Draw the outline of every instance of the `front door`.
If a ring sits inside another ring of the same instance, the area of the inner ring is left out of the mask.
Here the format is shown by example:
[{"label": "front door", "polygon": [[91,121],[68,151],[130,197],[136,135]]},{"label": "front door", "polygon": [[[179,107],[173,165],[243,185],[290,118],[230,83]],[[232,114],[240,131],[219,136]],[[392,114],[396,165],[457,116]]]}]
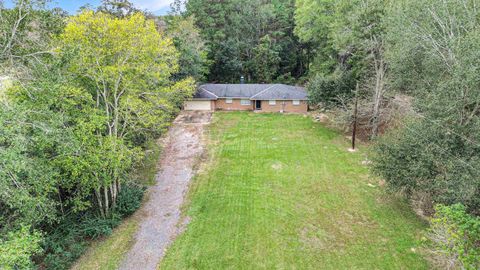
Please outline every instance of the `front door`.
[{"label": "front door", "polygon": [[261,100],[256,100],[255,103],[255,110],[261,110]]}]

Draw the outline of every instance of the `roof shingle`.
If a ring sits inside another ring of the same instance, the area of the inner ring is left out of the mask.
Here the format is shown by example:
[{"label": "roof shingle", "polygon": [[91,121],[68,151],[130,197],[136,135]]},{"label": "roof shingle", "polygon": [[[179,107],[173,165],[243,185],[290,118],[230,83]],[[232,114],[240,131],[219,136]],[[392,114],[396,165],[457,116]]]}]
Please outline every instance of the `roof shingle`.
[{"label": "roof shingle", "polygon": [[198,87],[196,94],[194,95],[194,99],[206,99],[215,100],[219,98],[248,98],[254,100],[307,100],[307,93],[303,87],[291,86],[280,84],[205,84]]}]

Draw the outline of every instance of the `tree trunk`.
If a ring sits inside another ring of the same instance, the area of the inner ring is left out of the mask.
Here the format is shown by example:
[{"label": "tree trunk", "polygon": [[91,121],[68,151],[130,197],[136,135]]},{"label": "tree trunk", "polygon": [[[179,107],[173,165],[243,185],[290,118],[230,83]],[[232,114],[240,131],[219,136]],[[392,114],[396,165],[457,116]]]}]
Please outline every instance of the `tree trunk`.
[{"label": "tree trunk", "polygon": [[106,217],[103,207],[102,200],[101,196],[100,189],[96,189],[95,192],[95,193],[97,200],[100,212],[102,217],[104,218]]},{"label": "tree trunk", "polygon": [[108,216],[109,214],[109,203],[108,190],[107,186],[104,186],[104,197],[105,203],[104,207],[105,211],[105,216]]},{"label": "tree trunk", "polygon": [[380,122],[380,109],[384,97],[385,87],[385,73],[386,65],[384,61],[383,54],[383,44],[381,43],[374,53],[375,78],[376,79],[374,91],[373,102],[373,110],[371,122],[372,124],[372,132],[371,137],[374,138],[378,135],[378,133]]}]

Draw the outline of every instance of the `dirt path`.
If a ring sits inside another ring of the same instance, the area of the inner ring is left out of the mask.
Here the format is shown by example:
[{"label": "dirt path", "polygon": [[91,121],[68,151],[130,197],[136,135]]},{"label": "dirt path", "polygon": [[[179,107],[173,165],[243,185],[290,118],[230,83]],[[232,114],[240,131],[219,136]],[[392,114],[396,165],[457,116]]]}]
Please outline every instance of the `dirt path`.
[{"label": "dirt path", "polygon": [[119,269],[124,270],[155,270],[158,264],[164,255],[166,249],[179,232],[180,210],[189,182],[193,175],[193,168],[198,156],[202,154],[204,149],[202,141],[204,126],[210,122],[211,113],[205,112],[183,112],[175,121],[167,134],[160,164],[160,171],[156,177],[156,184],[149,190],[147,203],[143,206],[139,214],[143,217],[135,238],[135,243],[132,248],[127,254]]}]

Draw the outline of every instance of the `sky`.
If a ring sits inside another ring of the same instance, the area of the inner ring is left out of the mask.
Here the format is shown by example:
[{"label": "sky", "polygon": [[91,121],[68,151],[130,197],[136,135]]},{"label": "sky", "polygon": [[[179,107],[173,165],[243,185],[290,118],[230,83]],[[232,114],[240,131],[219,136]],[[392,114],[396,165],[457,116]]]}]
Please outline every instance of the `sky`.
[{"label": "sky", "polygon": [[[174,0],[130,0],[135,6],[141,9],[146,9],[152,12],[157,15],[163,15],[167,14],[170,9],[170,5]],[[78,11],[79,7],[83,6],[86,4],[90,4],[95,7],[96,7],[100,4],[101,0],[52,0],[50,6],[53,7],[60,7],[65,10],[69,12],[70,14],[74,14]],[[5,2],[7,7],[10,7],[12,4],[12,0],[6,0]]]}]

